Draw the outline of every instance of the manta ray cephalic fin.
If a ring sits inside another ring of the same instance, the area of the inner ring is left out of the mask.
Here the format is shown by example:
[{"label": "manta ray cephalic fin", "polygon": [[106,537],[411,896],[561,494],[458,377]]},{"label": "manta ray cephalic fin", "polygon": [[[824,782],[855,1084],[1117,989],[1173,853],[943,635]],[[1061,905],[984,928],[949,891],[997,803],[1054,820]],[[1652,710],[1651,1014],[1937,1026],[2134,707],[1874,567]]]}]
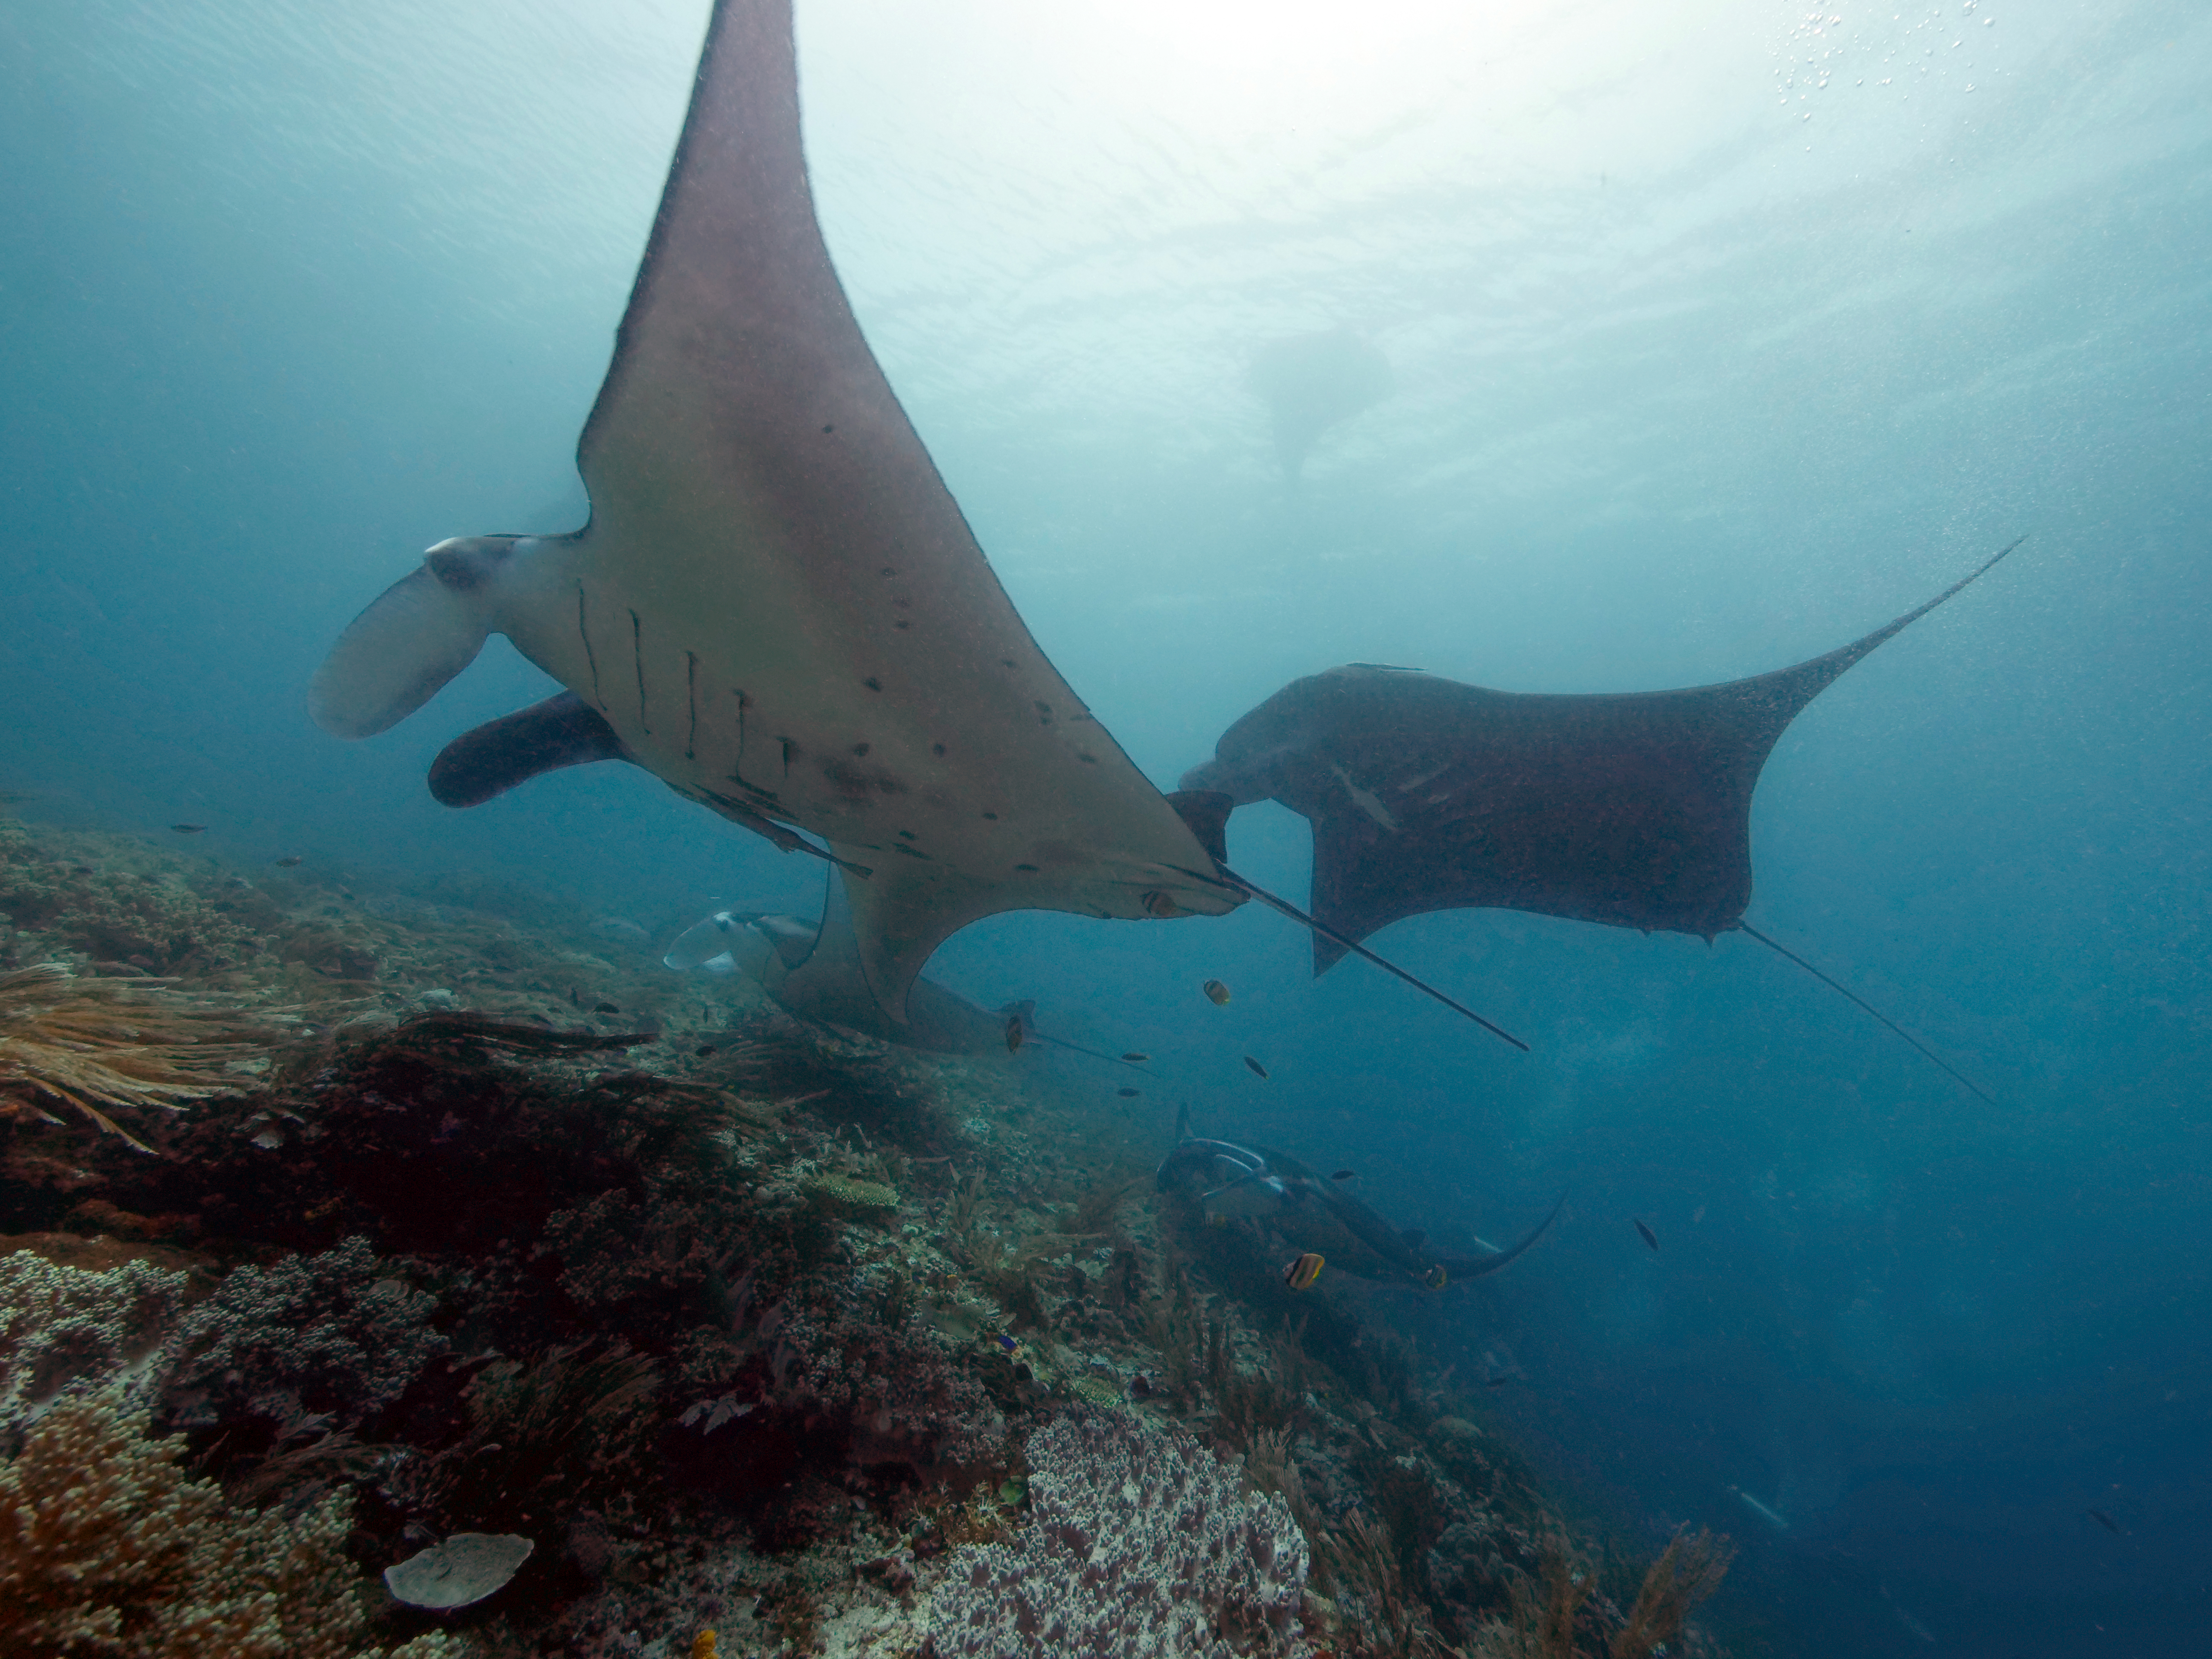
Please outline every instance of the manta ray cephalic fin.
[{"label": "manta ray cephalic fin", "polygon": [[520,538],[500,536],[450,539],[428,549],[420,567],[394,584],[356,617],[340,636],[309,684],[309,708],[317,726],[336,736],[357,739],[385,731],[416,710],[475,659],[491,632],[502,631],[503,576]]}]

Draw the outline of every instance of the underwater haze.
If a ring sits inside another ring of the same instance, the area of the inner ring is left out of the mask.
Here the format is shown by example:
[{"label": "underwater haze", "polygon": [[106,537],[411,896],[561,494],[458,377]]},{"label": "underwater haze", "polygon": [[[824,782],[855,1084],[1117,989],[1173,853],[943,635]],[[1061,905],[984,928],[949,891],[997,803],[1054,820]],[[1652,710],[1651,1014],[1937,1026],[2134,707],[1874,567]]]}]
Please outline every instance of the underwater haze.
[{"label": "underwater haze", "polygon": [[[1989,1091],[1980,1099],[1818,982],[1736,933],[1706,942],[1487,909],[1397,923],[1369,942],[1531,1042],[1522,1055],[1357,960],[1313,979],[1309,937],[1264,908],[1150,927],[1027,912],[969,927],[939,951],[931,974],[984,1006],[1034,996],[1045,1029],[1153,1055],[1173,1084],[1139,1100],[1167,1151],[1180,1098],[1200,1130],[1352,1165],[1378,1208],[1508,1243],[1570,1194],[1554,1232],[1509,1272],[1445,1295],[1376,1291],[1382,1317],[1474,1377],[1540,1468],[1653,1547],[1686,1520],[1735,1534],[1743,1551],[1712,1620],[1742,1652],[2160,1656],[2197,1650],[2212,1622],[2212,11],[2178,1],[1510,1],[1470,5],[800,2],[800,93],[819,217],[867,340],[1042,648],[1152,781],[1169,790],[1236,719],[1291,679],[1344,662],[1390,663],[1510,691],[1629,691],[1734,680],[1826,653],[1912,609],[2024,535],[2002,566],[1852,668],[1789,727],[1754,797],[1753,924],[1859,994]],[[557,772],[465,812],[434,805],[422,775],[452,737],[555,689],[501,641],[411,720],[356,744],[313,727],[304,688],[346,622],[447,536],[574,529],[587,511],[573,463],[681,125],[708,9],[697,0],[397,0],[384,5],[78,0],[0,17],[0,521],[1,787],[36,820],[157,833],[182,820],[241,867],[294,853],[395,882],[501,880],[662,936],[722,905],[811,913],[822,874],[622,766]],[[1388,360],[1381,395],[1324,428],[1289,476],[1252,366],[1274,343],[1342,329]],[[1305,826],[1267,805],[1236,817],[1231,862],[1295,901],[1309,880]]]}]

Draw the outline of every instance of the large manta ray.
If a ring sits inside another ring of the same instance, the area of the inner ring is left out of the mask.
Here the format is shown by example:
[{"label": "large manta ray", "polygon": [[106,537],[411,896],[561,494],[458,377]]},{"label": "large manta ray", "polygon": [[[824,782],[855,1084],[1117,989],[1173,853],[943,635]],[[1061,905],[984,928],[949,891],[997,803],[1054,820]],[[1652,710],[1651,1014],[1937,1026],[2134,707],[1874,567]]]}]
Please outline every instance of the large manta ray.
[{"label": "large manta ray", "polygon": [[350,738],[384,731],[422,704],[501,632],[569,692],[498,723],[446,769],[453,796],[479,798],[544,767],[620,756],[647,768],[678,792],[791,850],[808,831],[851,873],[855,950],[869,990],[892,1020],[905,1019],[907,993],[933,948],[963,925],[1009,908],[1042,908],[1119,919],[1227,913],[1248,895],[1215,875],[1208,848],[1133,765],[1046,659],[1009,601],[860,332],[818,232],[802,153],[789,0],[722,0],[714,8],[688,116],[606,379],[580,439],[578,465],[592,507],[585,529],[559,537],[493,536],[444,541],[349,626],[313,679],[310,707],[320,726]]},{"label": "large manta ray", "polygon": [[1789,722],[1843,672],[1917,618],[1953,597],[2020,544],[2016,540],[1940,595],[1852,643],[1791,667],[1723,684],[1659,692],[1588,695],[1516,694],[1468,685],[1415,671],[1356,664],[1297,680],[1237,721],[1218,742],[1216,757],[1183,775],[1183,792],[1217,792],[1237,806],[1273,798],[1310,820],[1314,838],[1311,898],[1316,975],[1340,960],[1346,945],[1405,917],[1449,908],[1498,907],[1639,929],[1714,936],[1738,928],[1818,973],[1742,921],[1752,891],[1749,805],[1764,763]]}]

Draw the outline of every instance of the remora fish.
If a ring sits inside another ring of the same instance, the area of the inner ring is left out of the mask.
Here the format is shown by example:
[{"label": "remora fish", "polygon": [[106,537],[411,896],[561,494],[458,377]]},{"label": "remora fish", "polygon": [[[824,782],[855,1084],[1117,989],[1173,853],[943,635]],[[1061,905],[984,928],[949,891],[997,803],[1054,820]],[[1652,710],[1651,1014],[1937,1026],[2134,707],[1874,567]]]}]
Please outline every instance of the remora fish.
[{"label": "remora fish", "polygon": [[1790,1523],[1784,1516],[1740,1487],[1730,1486],[1726,1489],[1737,1497],[1750,1510],[1778,1530],[1789,1531]]}]

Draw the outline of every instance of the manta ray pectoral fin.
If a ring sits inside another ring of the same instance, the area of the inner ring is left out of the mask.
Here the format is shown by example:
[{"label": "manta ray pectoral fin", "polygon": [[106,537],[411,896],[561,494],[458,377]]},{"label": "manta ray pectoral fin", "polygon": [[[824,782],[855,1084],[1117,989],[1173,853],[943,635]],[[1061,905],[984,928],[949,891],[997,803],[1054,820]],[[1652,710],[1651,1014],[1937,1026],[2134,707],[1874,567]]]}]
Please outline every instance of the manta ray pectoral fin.
[{"label": "manta ray pectoral fin", "polygon": [[665,966],[676,970],[692,970],[725,954],[734,959],[744,933],[749,931],[746,921],[731,912],[719,912],[687,929],[674,940],[662,959]]},{"label": "manta ray pectoral fin", "polygon": [[448,744],[433,763],[427,780],[432,793],[442,805],[457,808],[477,805],[542,773],[575,765],[629,758],[623,742],[603,716],[573,692],[565,692],[475,728]]},{"label": "manta ray pectoral fin", "polygon": [[520,538],[488,537],[442,542],[427,553],[422,566],[387,589],[349,625],[315,674],[309,688],[309,711],[319,727],[337,736],[359,739],[385,731],[414,711],[474,659],[498,623],[502,574]]},{"label": "manta ray pectoral fin", "polygon": [[1545,1218],[1509,1249],[1472,1261],[1452,1261],[1446,1264],[1453,1276],[1462,1278],[1477,1277],[1500,1270],[1527,1252],[1546,1232],[1564,1208],[1568,1194],[1565,1192]]}]

